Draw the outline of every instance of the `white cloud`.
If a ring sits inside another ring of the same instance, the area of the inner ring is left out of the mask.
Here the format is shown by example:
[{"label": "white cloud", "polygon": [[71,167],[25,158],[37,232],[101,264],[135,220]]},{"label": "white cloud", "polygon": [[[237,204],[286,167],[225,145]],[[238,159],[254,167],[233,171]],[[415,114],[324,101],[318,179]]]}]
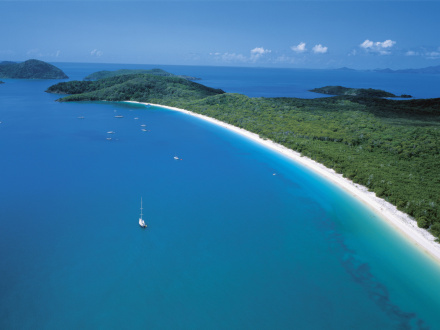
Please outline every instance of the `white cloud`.
[{"label": "white cloud", "polygon": [[[304,42],[300,42],[299,44],[295,46],[290,46],[291,50],[299,54],[307,52],[308,50],[306,47],[306,43]],[[312,49],[313,53],[318,54],[322,54],[327,53],[328,49],[328,47],[326,47],[320,44],[316,44]]]},{"label": "white cloud", "polygon": [[262,47],[257,47],[251,50],[251,52],[252,55],[261,55],[269,53],[271,53],[271,50],[265,49]]},{"label": "white cloud", "polygon": [[291,48],[294,52],[298,53],[302,53],[306,51],[307,50],[306,47],[306,43],[302,42],[300,43],[296,46],[291,46]]},{"label": "white cloud", "polygon": [[250,51],[251,54],[250,59],[251,61],[255,61],[257,60],[264,55],[267,54],[271,53],[271,50],[267,49],[265,49],[262,47],[256,47]]},{"label": "white cloud", "polygon": [[377,53],[381,55],[387,55],[392,53],[388,49],[392,48],[396,43],[397,42],[389,39],[382,42],[374,42],[367,39],[363,42],[363,43],[359,45],[360,47],[369,52]]},{"label": "white cloud", "polygon": [[327,53],[328,49],[328,47],[323,46],[320,44],[313,46],[313,52],[317,54],[322,54]]},{"label": "white cloud", "polygon": [[367,39],[359,46],[365,49],[381,49],[390,48],[396,44],[396,41],[393,41],[389,39],[382,42],[374,42]]},{"label": "white cloud", "polygon": [[367,39],[368,40],[366,40],[359,46],[365,49],[372,48],[374,44],[373,42]]},{"label": "white cloud", "polygon": [[376,44],[375,45],[382,48],[391,48],[395,43],[396,45],[396,41],[393,41],[388,39],[383,42],[376,42]]},{"label": "white cloud", "polygon": [[97,49],[95,49],[91,51],[90,55],[93,56],[99,57],[103,55],[104,53],[101,51]]}]

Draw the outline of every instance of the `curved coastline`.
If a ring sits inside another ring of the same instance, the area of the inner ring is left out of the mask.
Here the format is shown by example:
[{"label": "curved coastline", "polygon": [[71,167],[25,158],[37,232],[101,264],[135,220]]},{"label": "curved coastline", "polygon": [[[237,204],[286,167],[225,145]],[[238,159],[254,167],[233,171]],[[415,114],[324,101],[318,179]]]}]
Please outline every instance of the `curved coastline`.
[{"label": "curved coastline", "polygon": [[300,153],[272,141],[263,139],[257,134],[210,117],[183,109],[163,105],[133,101],[124,101],[130,103],[150,105],[187,114],[223,127],[254,141],[281,154],[298,163],[306,167],[327,180],[337,185],[365,204],[384,220],[399,232],[413,244],[435,260],[440,266],[440,244],[435,241],[435,237],[426,230],[417,226],[417,222],[408,215],[400,211],[392,204],[376,196],[374,192],[370,192],[366,187],[355,183],[323,165],[311,159],[301,155]]}]

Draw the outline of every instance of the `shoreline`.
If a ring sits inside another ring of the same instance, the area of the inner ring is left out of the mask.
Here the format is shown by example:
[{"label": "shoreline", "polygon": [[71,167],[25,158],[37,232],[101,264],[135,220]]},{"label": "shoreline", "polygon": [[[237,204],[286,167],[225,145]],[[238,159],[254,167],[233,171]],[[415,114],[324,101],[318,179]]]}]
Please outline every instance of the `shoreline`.
[{"label": "shoreline", "polygon": [[183,109],[157,104],[133,101],[124,101],[126,102],[146,105],[150,105],[187,114],[201,119],[225,128],[252,140],[257,143],[283,155],[309,169],[332,183],[337,185],[341,188],[373,210],[378,216],[400,232],[409,241],[431,257],[440,265],[440,244],[435,241],[435,237],[426,230],[417,226],[417,222],[408,215],[400,211],[392,204],[376,196],[374,192],[369,191],[366,187],[355,183],[321,164],[311,159],[301,155],[300,153],[272,141],[263,139],[257,134],[210,117],[196,113]]}]

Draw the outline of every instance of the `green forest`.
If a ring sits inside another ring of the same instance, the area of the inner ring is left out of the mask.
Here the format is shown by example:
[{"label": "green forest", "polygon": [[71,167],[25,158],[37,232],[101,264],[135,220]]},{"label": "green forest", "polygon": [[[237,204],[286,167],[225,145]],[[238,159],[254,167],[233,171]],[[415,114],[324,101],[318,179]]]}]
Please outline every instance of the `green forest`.
[{"label": "green forest", "polygon": [[[357,88],[349,88],[341,86],[324,86],[326,87],[315,88],[310,91],[313,92],[330,95],[345,95],[349,96],[370,97],[380,97],[378,98],[389,97],[393,98],[398,97],[392,93],[377,89],[367,88],[369,89]],[[404,94],[399,97],[403,98],[411,98],[411,95]]]},{"label": "green forest", "polygon": [[345,95],[315,99],[281,98],[251,98],[243,95],[226,93],[182,78],[156,76],[148,74],[136,74],[120,76],[93,81],[72,81],[51,86],[47,92],[66,94],[72,94],[57,101],[124,101],[129,100],[154,103],[182,108],[212,117],[258,134],[263,138],[272,140],[321,163],[355,182],[365,186],[377,195],[395,205],[400,210],[415,218],[419,226],[428,229],[436,238],[440,236],[440,99],[389,100],[374,96]]},{"label": "green forest", "polygon": [[51,93],[68,94],[72,94],[60,100],[63,101],[88,101],[103,100],[112,101],[141,100],[151,102],[155,100],[159,101],[180,99],[193,100],[224,93],[222,90],[210,88],[183,78],[177,77],[160,76],[151,74],[123,74],[112,77],[101,79],[94,81],[72,81],[60,83],[52,86],[48,88],[47,92]]},{"label": "green forest", "polygon": [[98,80],[122,75],[137,74],[151,74],[159,76],[170,77],[178,77],[190,80],[200,80],[200,78],[182,75],[175,75],[164,70],[156,68],[156,69],[147,70],[139,69],[124,69],[113,71],[107,71],[107,70],[95,72],[85,77],[84,80]]}]

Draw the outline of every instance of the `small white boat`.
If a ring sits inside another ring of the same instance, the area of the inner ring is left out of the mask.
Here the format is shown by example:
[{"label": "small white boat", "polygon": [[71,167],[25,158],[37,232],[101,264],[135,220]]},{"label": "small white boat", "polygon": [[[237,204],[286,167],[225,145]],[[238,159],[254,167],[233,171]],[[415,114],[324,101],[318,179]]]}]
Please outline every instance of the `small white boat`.
[{"label": "small white boat", "polygon": [[115,134],[115,132],[113,131],[109,131],[106,133],[111,134]]},{"label": "small white boat", "polygon": [[121,115],[118,115],[114,116],[114,118],[123,118],[123,116]]},{"label": "small white boat", "polygon": [[141,228],[146,228],[147,226],[145,222],[142,217],[143,216],[142,209],[143,211],[142,204],[142,197],[141,199],[141,204],[140,213],[139,224]]},{"label": "small white boat", "polygon": [[76,118],[80,119],[84,119],[86,117],[82,116],[80,116]]},{"label": "small white boat", "polygon": [[136,117],[133,119],[137,120],[140,118]]},{"label": "small white boat", "polygon": [[178,160],[181,159],[177,156],[174,156],[175,161],[176,160]]},{"label": "small white boat", "polygon": [[111,140],[113,139],[110,137],[105,138],[110,141]]},{"label": "small white boat", "polygon": [[142,128],[141,130],[144,132],[147,132],[147,129]]},{"label": "small white boat", "polygon": [[142,124],[139,126],[143,127],[146,127],[146,124]]}]

